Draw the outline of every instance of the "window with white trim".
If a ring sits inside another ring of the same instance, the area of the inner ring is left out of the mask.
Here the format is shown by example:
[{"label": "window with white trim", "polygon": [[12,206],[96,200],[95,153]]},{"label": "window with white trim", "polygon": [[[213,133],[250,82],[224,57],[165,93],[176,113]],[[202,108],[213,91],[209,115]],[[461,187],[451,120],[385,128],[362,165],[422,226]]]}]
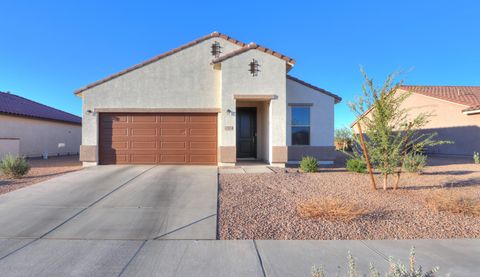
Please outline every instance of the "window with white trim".
[{"label": "window with white trim", "polygon": [[291,145],[310,145],[310,106],[291,106]]}]

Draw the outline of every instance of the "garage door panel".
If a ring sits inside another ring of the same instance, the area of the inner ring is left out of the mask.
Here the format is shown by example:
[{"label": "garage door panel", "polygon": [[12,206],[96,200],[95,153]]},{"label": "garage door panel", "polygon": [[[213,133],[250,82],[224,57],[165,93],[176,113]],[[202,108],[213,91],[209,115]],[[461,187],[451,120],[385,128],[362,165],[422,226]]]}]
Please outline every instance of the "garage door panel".
[{"label": "garage door panel", "polygon": [[191,140],[189,149],[192,150],[206,150],[215,149],[216,147],[216,142],[198,142],[192,141]]},{"label": "garage door panel", "polygon": [[217,164],[217,114],[124,114],[100,114],[100,136],[99,141],[100,163],[105,164]]},{"label": "garage door panel", "polygon": [[130,129],[130,134],[133,136],[145,136],[156,137],[157,135],[157,129],[153,127],[147,128],[149,127],[140,128],[142,127],[134,127]]},{"label": "garage door panel", "polygon": [[129,135],[128,134],[128,128],[105,128],[104,130],[103,128],[103,133],[104,133],[106,137],[125,136]]},{"label": "garage door panel", "polygon": [[108,124],[123,123],[127,123],[128,121],[128,116],[126,115],[115,115],[105,114],[101,116],[101,121]]},{"label": "garage door panel", "polygon": [[157,155],[155,154],[130,154],[130,163],[135,164],[153,164],[157,163]]},{"label": "garage door panel", "polygon": [[190,129],[190,136],[193,137],[216,137],[217,133],[218,132],[214,129],[205,129],[197,128],[194,128]]},{"label": "garage door panel", "polygon": [[107,150],[110,148],[110,149],[115,150],[128,150],[129,146],[129,142],[127,141],[114,141],[109,144],[107,144],[105,145]]},{"label": "garage door panel", "polygon": [[137,141],[133,140],[130,144],[131,144],[131,150],[157,150],[158,146],[158,142],[154,140],[152,141]]},{"label": "garage door panel", "polygon": [[177,123],[187,122],[188,120],[188,116],[184,115],[163,115],[165,116],[161,116],[161,122],[164,123],[172,123],[179,124]]},{"label": "garage door panel", "polygon": [[186,154],[162,154],[164,155],[160,155],[161,161],[159,162],[166,163],[174,164],[176,163],[181,164],[185,164],[187,161]]},{"label": "garage door panel", "polygon": [[162,141],[161,144],[161,149],[173,149],[186,150],[187,148],[187,142],[182,142],[174,141],[168,142],[170,141]]},{"label": "garage door panel", "polygon": [[201,164],[208,164],[215,163],[216,161],[216,155],[195,155],[191,154],[190,157],[190,163]]},{"label": "garage door panel", "polygon": [[185,128],[186,129],[162,128],[160,132],[160,136],[179,136],[183,137],[187,135],[187,129]]},{"label": "garage door panel", "polygon": [[215,123],[216,125],[217,119],[218,118],[206,115],[198,115],[196,116],[190,116],[189,118],[190,120],[188,121],[195,123],[204,123],[206,122]]},{"label": "garage door panel", "polygon": [[128,155],[124,154],[108,154],[110,155],[104,154],[103,158],[102,156],[102,161],[107,164],[127,164],[129,163],[128,159]]},{"label": "garage door panel", "polygon": [[134,123],[156,123],[157,121],[157,116],[155,115],[135,115],[131,116],[131,122]]}]

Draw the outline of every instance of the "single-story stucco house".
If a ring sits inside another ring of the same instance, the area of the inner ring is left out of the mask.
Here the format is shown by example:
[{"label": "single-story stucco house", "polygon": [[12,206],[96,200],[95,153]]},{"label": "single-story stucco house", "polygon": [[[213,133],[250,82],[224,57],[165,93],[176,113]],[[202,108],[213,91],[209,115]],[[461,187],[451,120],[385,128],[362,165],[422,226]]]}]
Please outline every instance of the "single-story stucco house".
[{"label": "single-story stucco house", "polygon": [[241,160],[259,160],[278,165],[297,161],[306,155],[316,156],[320,161],[331,162],[334,158],[334,105],[342,100],[339,96],[288,75],[295,62],[292,58],[254,43],[246,44],[221,33],[215,32],[82,88],[74,93],[83,99],[83,134],[79,157],[86,165],[109,164],[189,164],[232,165]]},{"label": "single-story stucco house", "polygon": [[50,156],[78,154],[81,141],[81,118],[75,115],[47,106],[8,92],[0,92],[0,158],[3,158],[6,154],[19,155],[30,157],[39,157],[45,154]]},{"label": "single-story stucco house", "polygon": [[[433,114],[428,123],[423,129],[427,132],[438,132],[437,139],[449,140],[455,142],[452,144],[446,144],[426,149],[427,153],[443,155],[472,156],[474,151],[480,152],[480,86],[427,86],[403,85],[396,91],[399,93],[411,92],[411,94],[405,101],[402,107],[408,109],[410,116],[414,116],[422,112],[429,112]],[[351,126],[357,131],[356,125],[359,121],[355,121]]]}]

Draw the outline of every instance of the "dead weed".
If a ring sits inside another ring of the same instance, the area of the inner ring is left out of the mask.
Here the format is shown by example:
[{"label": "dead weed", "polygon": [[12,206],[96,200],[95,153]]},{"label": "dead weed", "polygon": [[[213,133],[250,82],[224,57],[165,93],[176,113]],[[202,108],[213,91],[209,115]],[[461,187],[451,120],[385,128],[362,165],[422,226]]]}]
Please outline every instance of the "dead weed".
[{"label": "dead weed", "polygon": [[313,199],[303,202],[299,203],[297,207],[297,212],[301,218],[322,218],[330,220],[350,220],[358,218],[370,213],[368,209],[356,203],[342,199],[338,198],[328,198],[324,199]]},{"label": "dead weed", "polygon": [[434,211],[445,211],[455,213],[470,215],[480,216],[480,199],[473,198],[468,196],[455,194],[454,192],[446,190],[439,190],[430,197],[426,199],[426,206],[430,209]]}]

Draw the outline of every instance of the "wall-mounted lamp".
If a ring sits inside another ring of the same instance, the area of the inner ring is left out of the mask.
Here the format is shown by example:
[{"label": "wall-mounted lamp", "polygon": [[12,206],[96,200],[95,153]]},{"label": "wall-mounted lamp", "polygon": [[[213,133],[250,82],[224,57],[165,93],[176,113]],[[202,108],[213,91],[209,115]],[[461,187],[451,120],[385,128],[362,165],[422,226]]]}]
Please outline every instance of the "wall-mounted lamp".
[{"label": "wall-mounted lamp", "polygon": [[253,59],[251,63],[250,61],[249,68],[249,70],[252,75],[253,76],[257,76],[260,71],[259,69],[260,65],[259,65],[257,60]]},{"label": "wall-mounted lamp", "polygon": [[212,44],[211,49],[211,54],[216,58],[218,58],[222,52],[221,49],[222,48],[219,42],[216,41]]},{"label": "wall-mounted lamp", "polygon": [[88,111],[87,109],[87,113],[92,114],[93,112],[93,111],[89,109]]},{"label": "wall-mounted lamp", "polygon": [[232,115],[232,116],[236,113],[230,109],[226,109],[228,110],[226,111],[228,115]]}]

